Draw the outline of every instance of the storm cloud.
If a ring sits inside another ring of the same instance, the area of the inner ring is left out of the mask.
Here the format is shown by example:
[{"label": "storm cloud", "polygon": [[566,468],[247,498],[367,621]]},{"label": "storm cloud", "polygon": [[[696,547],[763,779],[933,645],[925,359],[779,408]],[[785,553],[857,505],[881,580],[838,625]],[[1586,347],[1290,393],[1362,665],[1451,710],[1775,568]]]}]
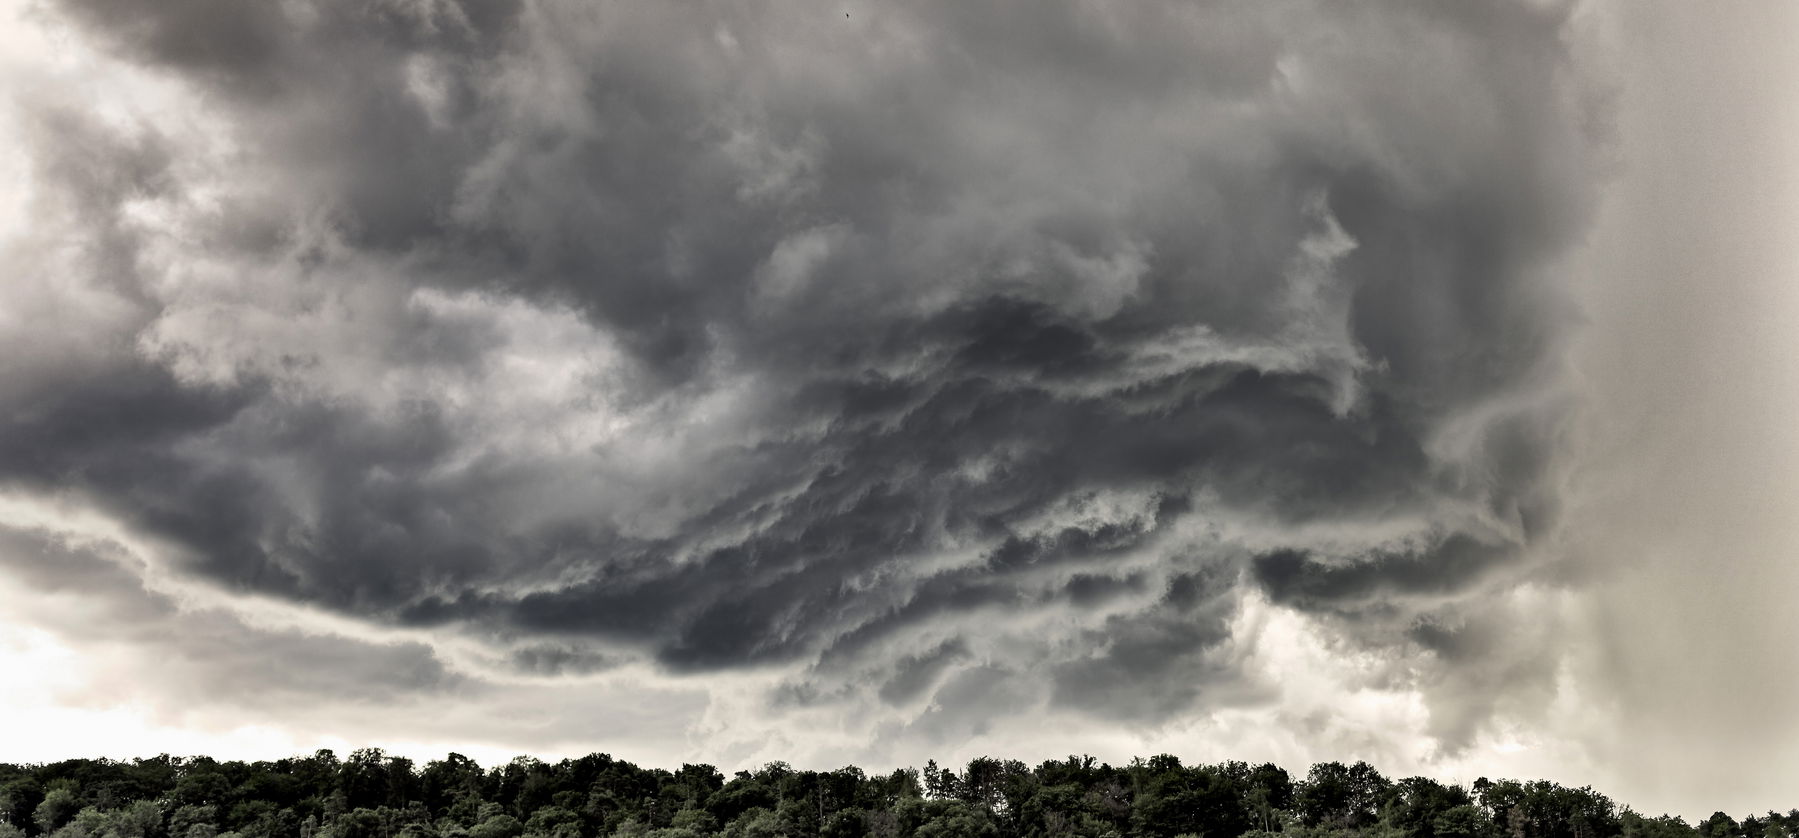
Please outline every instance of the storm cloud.
[{"label": "storm cloud", "polygon": [[[640,668],[685,683],[770,674],[765,707],[885,707],[883,736],[954,740],[1025,704],[1139,727],[1272,700],[1267,679],[1250,671],[1247,601],[1306,618],[1424,687],[1441,748],[1465,747],[1506,690],[1541,692],[1554,667],[1497,635],[1492,593],[1558,574],[1549,543],[1563,521],[1569,342],[1577,319],[1563,259],[1593,216],[1605,154],[1604,92],[1576,70],[1561,4],[846,3],[279,2],[65,0],[37,7],[34,19],[138,78],[143,96],[100,100],[88,81],[46,70],[13,104],[32,220],[0,252],[8,293],[0,329],[0,486],[12,497],[87,509],[145,549],[134,569],[220,598],[273,603],[408,640],[375,652],[309,641],[305,653],[361,660],[337,676],[373,688],[433,695],[511,679],[581,678]],[[33,565],[49,587],[90,561]],[[220,666],[265,681],[269,672],[217,651]],[[40,533],[3,549],[47,556]],[[370,680],[355,667],[412,673]]]}]

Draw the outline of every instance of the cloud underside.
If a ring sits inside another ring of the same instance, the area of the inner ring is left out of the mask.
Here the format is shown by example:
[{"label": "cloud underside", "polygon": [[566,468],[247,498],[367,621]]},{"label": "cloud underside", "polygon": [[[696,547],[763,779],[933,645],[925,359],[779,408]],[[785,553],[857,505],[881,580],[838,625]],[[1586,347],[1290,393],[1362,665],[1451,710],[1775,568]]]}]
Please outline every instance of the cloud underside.
[{"label": "cloud underside", "polygon": [[[1493,626],[1515,617],[1492,596],[1540,573],[1558,521],[1564,349],[1573,317],[1555,260],[1582,232],[1594,195],[1587,91],[1570,67],[1560,10],[1517,5],[847,4],[358,3],[64,0],[37,19],[108,57],[80,70],[43,68],[12,113],[32,187],[0,265],[11,278],[0,327],[0,483],[16,508],[75,509],[116,529],[111,545],[15,520],[3,552],[27,585],[141,603],[116,625],[270,691],[329,692],[369,702],[641,670],[693,685],[752,673],[770,677],[769,707],[887,707],[919,736],[961,736],[1023,703],[1136,726],[1274,700],[1247,671],[1246,599],[1306,619],[1432,690],[1432,733],[1452,748],[1475,736],[1501,688],[1539,689],[1554,669]],[[349,636],[272,629],[248,649],[203,628],[232,604],[314,615]]]}]

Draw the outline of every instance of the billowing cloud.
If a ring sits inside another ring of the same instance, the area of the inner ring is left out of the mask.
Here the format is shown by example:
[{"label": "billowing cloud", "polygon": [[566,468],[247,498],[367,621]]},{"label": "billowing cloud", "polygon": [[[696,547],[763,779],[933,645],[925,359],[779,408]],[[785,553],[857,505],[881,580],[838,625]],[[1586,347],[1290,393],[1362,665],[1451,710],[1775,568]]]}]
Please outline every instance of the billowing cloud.
[{"label": "billowing cloud", "polygon": [[[1543,574],[1561,515],[1571,298],[1558,261],[1583,234],[1597,194],[1595,92],[1575,67],[1560,5],[1063,3],[617,4],[411,0],[369,3],[68,0],[39,8],[36,21],[96,54],[83,71],[37,69],[11,120],[28,163],[25,223],[0,254],[10,285],[0,333],[0,486],[14,499],[81,509],[135,545],[131,560],[49,559],[68,549],[27,526],[4,546],[46,591],[104,567],[106,587],[152,577],[228,613],[270,609],[313,621],[250,640],[167,638],[259,689],[428,696],[650,677],[689,691],[753,685],[753,706],[795,718],[853,707],[872,743],[960,741],[1025,708],[1141,730],[1248,707],[1285,707],[1260,625],[1300,619],[1380,664],[1367,681],[1422,689],[1434,745],[1451,754],[1479,737],[1496,707],[1550,700],[1556,665],[1496,626],[1517,616],[1502,596]],[[117,628],[186,623],[197,613],[150,611]],[[303,683],[258,651],[331,673]],[[730,701],[716,695],[704,723],[725,728]]]}]

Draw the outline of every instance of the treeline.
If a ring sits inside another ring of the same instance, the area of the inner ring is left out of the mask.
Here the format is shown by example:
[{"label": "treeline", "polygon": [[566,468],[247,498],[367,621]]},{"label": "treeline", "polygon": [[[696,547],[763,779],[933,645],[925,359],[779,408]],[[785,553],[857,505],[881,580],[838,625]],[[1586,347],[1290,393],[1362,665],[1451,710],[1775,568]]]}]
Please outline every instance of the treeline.
[{"label": "treeline", "polygon": [[1644,817],[1592,790],[1542,781],[1478,780],[1469,788],[1421,778],[1388,779],[1367,764],[1322,763],[1298,779],[1276,766],[1236,762],[1188,766],[1166,754],[1116,767],[1083,756],[1029,765],[979,757],[959,771],[928,765],[872,777],[854,766],[828,772],[801,771],[779,762],[727,778],[710,765],[683,765],[679,771],[644,768],[600,754],[548,764],[525,756],[489,770],[458,754],[422,765],[366,748],[341,759],[328,750],[306,757],[254,763],[163,756],[132,761],[72,760],[42,765],[0,765],[0,838],[600,838],[604,836],[774,838],[1025,836],[1257,838],[1640,838],[1799,838],[1799,810],[1734,819],[1721,812],[1694,827],[1673,816]]}]

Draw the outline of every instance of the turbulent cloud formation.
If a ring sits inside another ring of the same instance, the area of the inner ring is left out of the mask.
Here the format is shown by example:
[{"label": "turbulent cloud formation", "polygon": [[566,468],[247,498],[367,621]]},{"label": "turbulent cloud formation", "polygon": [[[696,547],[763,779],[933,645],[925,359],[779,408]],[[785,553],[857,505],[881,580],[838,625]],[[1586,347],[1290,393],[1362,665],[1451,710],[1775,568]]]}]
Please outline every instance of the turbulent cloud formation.
[{"label": "turbulent cloud formation", "polygon": [[[1491,595],[1540,574],[1560,519],[1565,357],[1573,311],[1558,260],[1583,231],[1597,192],[1594,95],[1567,55],[1567,10],[1553,4],[850,3],[311,2],[62,0],[35,9],[36,23],[101,54],[138,87],[100,102],[91,82],[47,71],[14,102],[31,218],[0,255],[9,285],[0,338],[0,484],[15,501],[84,510],[142,549],[139,559],[44,559],[75,548],[42,525],[14,524],[4,549],[21,573],[106,573],[104,583],[311,615],[291,654],[352,659],[318,690],[479,691],[494,683],[643,672],[693,687],[755,676],[770,712],[850,705],[885,720],[879,735],[951,742],[1022,706],[1137,726],[1272,701],[1247,607],[1303,616],[1426,691],[1432,736],[1450,752],[1469,743],[1508,695],[1545,691],[1554,670]],[[273,691],[281,673],[243,664]]]}]

